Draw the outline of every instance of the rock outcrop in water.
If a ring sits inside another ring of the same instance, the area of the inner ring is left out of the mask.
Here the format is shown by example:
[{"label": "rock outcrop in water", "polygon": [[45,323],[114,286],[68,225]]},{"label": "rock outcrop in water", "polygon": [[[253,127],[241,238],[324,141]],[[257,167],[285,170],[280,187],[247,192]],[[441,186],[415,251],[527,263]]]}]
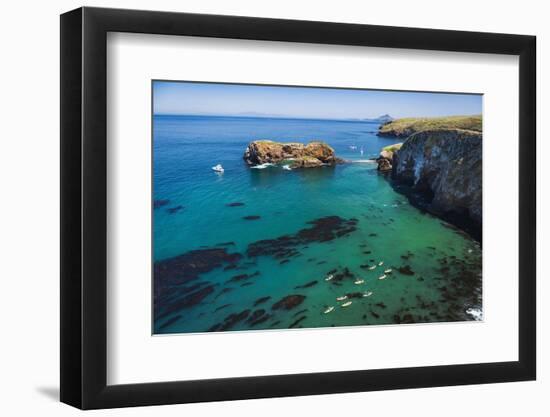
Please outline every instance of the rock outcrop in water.
[{"label": "rock outcrop in water", "polygon": [[418,132],[408,137],[400,149],[392,154],[391,165],[392,179],[398,190],[407,193],[410,200],[430,212],[468,231],[476,239],[481,240],[482,206],[482,136],[481,132],[458,129],[438,129]]},{"label": "rock outcrop in water", "polygon": [[272,164],[287,164],[292,168],[303,168],[316,167],[326,165],[333,165],[342,161],[335,156],[333,148],[323,142],[317,141],[310,142],[306,145],[299,143],[281,143],[268,140],[258,140],[249,143],[246,149],[243,157],[247,164],[253,166],[269,163]]},{"label": "rock outcrop in water", "polygon": [[393,157],[394,153],[398,151],[401,147],[403,143],[398,143],[396,144],[390,145],[383,148],[379,156],[376,160],[378,164],[378,170],[384,172],[388,172],[392,170]]}]

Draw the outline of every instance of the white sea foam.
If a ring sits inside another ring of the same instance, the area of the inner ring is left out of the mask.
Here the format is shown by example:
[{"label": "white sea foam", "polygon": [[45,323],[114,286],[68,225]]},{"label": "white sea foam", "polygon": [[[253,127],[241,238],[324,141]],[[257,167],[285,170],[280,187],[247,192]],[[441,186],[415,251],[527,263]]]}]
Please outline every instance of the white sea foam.
[{"label": "white sea foam", "polygon": [[275,166],[274,165],[273,163],[265,163],[257,165],[251,167],[251,168],[256,169],[264,169],[271,166]]},{"label": "white sea foam", "polygon": [[479,321],[483,320],[483,313],[481,309],[471,308],[470,308],[466,310],[466,313],[471,316],[474,320]]}]

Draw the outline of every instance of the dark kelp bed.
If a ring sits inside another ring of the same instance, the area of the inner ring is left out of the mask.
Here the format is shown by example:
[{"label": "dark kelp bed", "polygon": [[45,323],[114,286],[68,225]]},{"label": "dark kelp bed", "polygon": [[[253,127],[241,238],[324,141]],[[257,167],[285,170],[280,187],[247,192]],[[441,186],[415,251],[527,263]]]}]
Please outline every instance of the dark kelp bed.
[{"label": "dark kelp bed", "polygon": [[[426,246],[423,251],[425,255],[435,260],[438,266],[425,285],[426,277],[413,269],[415,253],[409,250],[403,252],[395,262],[388,263],[374,258],[367,242],[359,245],[363,261],[358,270],[342,265],[326,270],[316,280],[306,281],[294,278],[289,280],[282,276],[277,279],[288,282],[289,294],[275,300],[268,294],[246,303],[218,303],[227,299],[225,295],[232,291],[239,291],[243,284],[261,286],[263,282],[261,270],[257,269],[259,257],[266,257],[280,263],[302,257],[312,243],[329,243],[346,237],[356,231],[359,220],[330,216],[310,221],[308,226],[294,234],[250,243],[244,254],[229,251],[227,246],[233,246],[234,242],[224,242],[215,247],[198,249],[155,263],[155,276],[154,297],[156,334],[179,330],[172,325],[185,322],[185,312],[200,306],[211,306],[211,311],[201,311],[199,318],[209,315],[216,323],[197,331],[221,331],[251,329],[295,328],[304,327],[309,317],[311,323],[307,327],[322,327],[324,319],[335,316],[341,308],[361,310],[361,323],[345,323],[341,324],[397,324],[471,320],[464,307],[479,308],[481,296],[480,254],[474,254],[475,244],[467,250],[466,259],[461,259],[456,255],[446,255],[434,246]],[[390,308],[378,294],[377,287],[401,281],[407,282],[399,296],[399,308]],[[325,292],[333,295],[334,301],[299,310],[313,287],[322,287]],[[201,276],[214,272],[239,271],[223,282],[207,280]],[[423,293],[411,294],[410,287],[430,287],[432,297],[426,297]],[[441,221],[442,226],[467,239],[463,232]],[[370,232],[369,239],[374,242],[378,234]],[[336,309],[326,313],[331,306]],[[351,305],[343,306],[351,300]]]}]

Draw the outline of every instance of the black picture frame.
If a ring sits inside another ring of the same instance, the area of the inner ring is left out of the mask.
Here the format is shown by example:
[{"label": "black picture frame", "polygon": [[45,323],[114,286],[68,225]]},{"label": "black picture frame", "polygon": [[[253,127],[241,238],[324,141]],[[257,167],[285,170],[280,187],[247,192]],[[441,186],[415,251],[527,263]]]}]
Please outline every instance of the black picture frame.
[{"label": "black picture frame", "polygon": [[[61,371],[61,401],[82,409],[89,409],[290,396],[534,380],[536,376],[536,159],[536,38],[532,36],[287,20],[84,7],[61,15]],[[108,32],[121,32],[277,41],[514,55],[519,56],[519,277],[519,361],[505,362],[283,375],[119,385],[107,385],[107,284],[106,262],[107,230],[107,180],[106,41]]]}]

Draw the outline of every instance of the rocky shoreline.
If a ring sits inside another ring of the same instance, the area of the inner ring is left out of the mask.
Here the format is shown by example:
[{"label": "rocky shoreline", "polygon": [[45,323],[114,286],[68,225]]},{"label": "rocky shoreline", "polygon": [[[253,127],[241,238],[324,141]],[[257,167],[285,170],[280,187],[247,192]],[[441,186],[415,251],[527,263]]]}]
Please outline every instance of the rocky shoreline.
[{"label": "rocky shoreline", "polygon": [[[389,173],[392,186],[399,192],[407,196],[412,204],[443,219],[465,231],[480,243],[482,239],[482,135],[481,131],[442,127],[442,128],[422,130],[410,134],[403,143],[398,143],[383,149],[376,160],[380,172]],[[453,117],[453,125],[460,124],[461,120]],[[472,118],[468,117],[468,124]]]}]

